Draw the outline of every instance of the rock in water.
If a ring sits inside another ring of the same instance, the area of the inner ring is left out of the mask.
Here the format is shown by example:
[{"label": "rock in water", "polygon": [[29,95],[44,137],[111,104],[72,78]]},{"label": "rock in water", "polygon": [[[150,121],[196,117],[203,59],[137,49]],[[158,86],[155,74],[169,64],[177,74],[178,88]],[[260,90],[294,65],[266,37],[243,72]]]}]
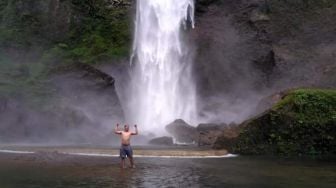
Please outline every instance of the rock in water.
[{"label": "rock in water", "polygon": [[176,140],[178,142],[188,143],[197,142],[198,138],[198,133],[195,127],[193,127],[181,119],[178,119],[173,122],[167,125],[165,128]]},{"label": "rock in water", "polygon": [[149,144],[156,145],[163,145],[168,146],[173,145],[173,138],[171,137],[163,136],[165,137],[161,137],[155,138],[149,141]]}]

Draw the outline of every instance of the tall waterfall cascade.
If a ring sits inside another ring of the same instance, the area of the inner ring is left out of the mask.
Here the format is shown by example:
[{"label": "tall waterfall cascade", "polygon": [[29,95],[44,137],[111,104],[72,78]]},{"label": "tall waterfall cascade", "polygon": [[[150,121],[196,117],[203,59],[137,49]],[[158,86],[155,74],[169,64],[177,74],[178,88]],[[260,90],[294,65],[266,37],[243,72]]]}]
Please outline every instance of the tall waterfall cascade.
[{"label": "tall waterfall cascade", "polygon": [[154,129],[163,131],[164,126],[176,119],[183,119],[188,123],[192,123],[196,121],[196,91],[192,73],[192,59],[191,51],[188,47],[183,37],[183,31],[190,25],[194,27],[194,0],[138,0],[135,24],[135,30],[132,56],[131,61],[132,68],[130,89],[126,109],[126,117],[132,122],[141,125],[143,129],[149,131]]}]

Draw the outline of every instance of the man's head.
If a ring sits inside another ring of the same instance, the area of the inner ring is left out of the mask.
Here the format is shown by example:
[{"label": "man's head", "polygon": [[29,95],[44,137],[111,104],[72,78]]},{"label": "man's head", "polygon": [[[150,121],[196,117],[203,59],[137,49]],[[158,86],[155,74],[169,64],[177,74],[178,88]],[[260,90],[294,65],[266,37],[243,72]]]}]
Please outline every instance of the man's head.
[{"label": "man's head", "polygon": [[124,125],[124,131],[128,132],[129,130],[129,125],[125,124],[127,125]]}]

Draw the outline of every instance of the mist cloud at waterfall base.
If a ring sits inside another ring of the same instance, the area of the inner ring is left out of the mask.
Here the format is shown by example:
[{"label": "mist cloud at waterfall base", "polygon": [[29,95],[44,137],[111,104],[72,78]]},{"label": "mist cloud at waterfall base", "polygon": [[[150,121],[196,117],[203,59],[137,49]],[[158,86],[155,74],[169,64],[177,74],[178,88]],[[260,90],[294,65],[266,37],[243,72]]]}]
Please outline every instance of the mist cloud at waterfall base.
[{"label": "mist cloud at waterfall base", "polygon": [[84,71],[75,69],[70,71],[65,71],[52,74],[45,80],[46,84],[41,86],[36,89],[32,87],[25,88],[19,87],[12,90],[17,94],[10,96],[4,96],[0,97],[0,116],[1,120],[0,127],[0,139],[2,143],[33,143],[56,144],[117,144],[119,140],[119,136],[112,134],[116,123],[124,123],[123,112],[113,86],[108,85],[100,79],[98,79]]},{"label": "mist cloud at waterfall base", "polygon": [[238,124],[257,113],[256,111],[258,103],[261,97],[259,96],[251,96],[248,98],[229,98],[226,96],[214,96],[207,99],[207,103],[203,102],[199,116],[199,123],[210,123],[223,124],[221,123],[230,124]]}]

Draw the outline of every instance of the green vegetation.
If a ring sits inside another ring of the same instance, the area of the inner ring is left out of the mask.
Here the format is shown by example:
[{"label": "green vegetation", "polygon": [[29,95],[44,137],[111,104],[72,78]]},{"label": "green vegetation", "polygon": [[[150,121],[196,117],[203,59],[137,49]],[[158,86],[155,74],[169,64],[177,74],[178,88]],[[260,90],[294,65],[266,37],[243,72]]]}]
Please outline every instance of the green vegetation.
[{"label": "green vegetation", "polygon": [[77,12],[83,16],[80,24],[76,24],[76,21],[72,19],[72,23],[70,27],[69,40],[67,40],[69,55],[73,58],[77,58],[87,63],[114,58],[124,57],[128,55],[130,46],[130,25],[129,10],[126,8],[110,8],[107,1],[94,1],[94,4],[89,0],[72,0],[72,5]]},{"label": "green vegetation", "polygon": [[57,55],[61,55],[65,59],[74,59],[89,63],[104,61],[116,58],[125,57],[128,55],[130,46],[130,25],[129,6],[124,5],[116,6],[112,6],[111,2],[103,0],[67,0],[63,1],[43,0],[5,0],[0,3],[0,50],[5,51],[8,49],[15,49],[21,53],[23,52],[40,50],[41,56],[52,55],[58,47]]},{"label": "green vegetation", "polygon": [[48,79],[48,74],[51,69],[59,65],[70,64],[75,61],[87,63],[112,62],[117,58],[127,57],[129,53],[131,33],[130,24],[130,6],[127,0],[120,4],[113,4],[111,1],[99,0],[3,0],[0,3],[0,95],[6,97],[13,97],[37,106],[44,103],[49,99],[53,92],[50,88],[52,88]]},{"label": "green vegetation", "polygon": [[1,43],[0,48],[14,48],[20,50],[26,50],[33,46],[46,46],[51,45],[52,41],[49,37],[50,30],[46,29],[49,28],[48,9],[44,9],[49,1],[44,1],[40,0],[36,1],[28,0],[29,1],[11,0],[4,0],[0,6],[0,16],[1,20],[0,27],[1,27],[0,34],[0,39]]},{"label": "green vegetation", "polygon": [[45,64],[39,62],[33,63],[26,63],[18,64],[12,63],[10,59],[6,59],[3,54],[0,58],[0,97],[8,98],[12,98],[14,97],[23,103],[25,103],[31,107],[35,107],[40,108],[49,103],[45,102],[51,98],[53,91],[49,88],[50,84],[47,78],[47,69]]},{"label": "green vegetation", "polygon": [[217,144],[220,144],[228,146],[227,142],[230,142],[230,149],[232,152],[246,154],[269,154],[292,155],[315,155],[336,153],[336,90],[304,89],[299,89],[288,92],[280,102],[273,106],[273,108],[261,115],[242,124],[240,128],[240,133],[238,137],[233,139],[219,139]]}]

